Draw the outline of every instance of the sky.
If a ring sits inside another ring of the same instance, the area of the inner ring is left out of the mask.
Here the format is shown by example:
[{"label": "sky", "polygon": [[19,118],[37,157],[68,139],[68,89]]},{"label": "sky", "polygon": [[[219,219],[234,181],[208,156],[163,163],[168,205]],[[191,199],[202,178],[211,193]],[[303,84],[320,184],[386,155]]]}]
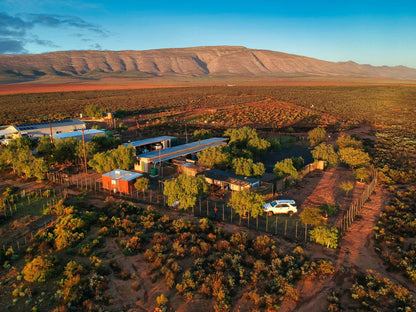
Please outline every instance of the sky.
[{"label": "sky", "polygon": [[416,68],[416,1],[352,0],[312,1],[296,0],[216,1],[195,1],[87,0],[0,0],[0,54],[22,54],[72,50],[140,50],[221,45],[233,45],[256,49],[264,49],[307,56],[329,61],[352,61],[363,64],[395,66],[400,65]]}]

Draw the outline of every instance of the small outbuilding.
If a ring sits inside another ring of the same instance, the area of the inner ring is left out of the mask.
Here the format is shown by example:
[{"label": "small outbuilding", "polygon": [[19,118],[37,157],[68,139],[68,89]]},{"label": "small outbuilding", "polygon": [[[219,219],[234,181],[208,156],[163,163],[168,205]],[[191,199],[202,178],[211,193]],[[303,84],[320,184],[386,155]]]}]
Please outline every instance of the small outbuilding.
[{"label": "small outbuilding", "polygon": [[129,171],[118,169],[102,174],[102,184],[104,189],[108,189],[115,193],[119,192],[128,194],[132,193],[135,189],[134,184],[138,178],[144,176],[140,173]]},{"label": "small outbuilding", "polygon": [[252,188],[253,187],[260,187],[260,180],[255,178],[239,176],[234,174],[219,170],[215,169],[211,169],[203,172],[204,173],[200,173],[205,176],[205,179],[207,183],[221,187],[221,189],[226,189],[234,191],[239,191]]}]

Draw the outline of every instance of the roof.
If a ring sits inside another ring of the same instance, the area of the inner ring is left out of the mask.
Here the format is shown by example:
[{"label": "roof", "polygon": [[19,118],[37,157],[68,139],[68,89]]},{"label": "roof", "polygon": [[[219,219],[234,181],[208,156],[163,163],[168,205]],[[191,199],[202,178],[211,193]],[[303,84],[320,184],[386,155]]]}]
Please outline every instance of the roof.
[{"label": "roof", "polygon": [[9,135],[10,134],[16,133],[17,132],[13,130],[9,128],[4,129],[0,130],[0,137]]},{"label": "roof", "polygon": [[[13,127],[18,131],[22,131],[33,130],[38,129],[49,128],[49,122],[43,122],[39,123],[32,123],[16,125],[11,126]],[[54,127],[70,126],[73,125],[73,126],[78,125],[82,125],[86,126],[84,122],[78,119],[72,119],[74,120],[69,120],[55,121],[51,122],[51,126]]]},{"label": "roof", "polygon": [[138,155],[135,157],[142,158],[146,158],[156,163],[160,162],[158,160],[164,161],[172,159],[201,151],[209,147],[218,146],[227,144],[228,138],[209,138],[211,139],[202,140],[190,143],[169,148],[151,152]]},{"label": "roof", "polygon": [[117,179],[126,181],[130,181],[143,176],[143,174],[135,172],[123,170],[121,169],[115,169],[110,172],[104,173],[103,176],[105,176],[109,177],[113,179]]},{"label": "roof", "polygon": [[157,143],[168,140],[176,139],[176,137],[168,136],[161,136],[159,137],[151,138],[127,143],[123,143],[124,146],[128,146],[130,145],[134,147],[137,147],[145,145]]},{"label": "roof", "polygon": [[[57,139],[61,139],[79,136],[82,136],[82,131],[76,130],[78,131],[73,131],[62,133],[57,134],[53,134],[53,138],[54,137]],[[105,134],[105,131],[96,129],[86,129],[88,130],[84,130],[84,135]]]},{"label": "roof", "polygon": [[223,181],[234,185],[243,186],[251,185],[259,181],[258,179],[254,178],[240,176],[220,170],[215,169],[211,169],[206,171],[201,174],[205,175],[208,178],[219,181]]}]

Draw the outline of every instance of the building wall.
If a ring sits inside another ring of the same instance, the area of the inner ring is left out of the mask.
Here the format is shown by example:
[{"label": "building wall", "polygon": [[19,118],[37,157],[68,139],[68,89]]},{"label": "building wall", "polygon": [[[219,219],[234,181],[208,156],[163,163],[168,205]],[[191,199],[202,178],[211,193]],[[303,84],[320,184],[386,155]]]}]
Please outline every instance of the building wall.
[{"label": "building wall", "polygon": [[104,189],[110,189],[113,193],[115,189],[118,192],[129,194],[136,189],[134,188],[134,184],[136,180],[128,181],[118,179],[116,184],[112,184],[112,182],[113,178],[106,176],[102,176],[102,184]]}]

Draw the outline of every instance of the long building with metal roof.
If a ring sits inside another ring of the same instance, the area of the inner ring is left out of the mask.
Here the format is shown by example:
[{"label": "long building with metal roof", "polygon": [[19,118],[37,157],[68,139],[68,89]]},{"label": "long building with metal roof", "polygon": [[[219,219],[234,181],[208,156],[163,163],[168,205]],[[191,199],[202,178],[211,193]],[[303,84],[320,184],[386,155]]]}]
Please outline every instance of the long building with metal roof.
[{"label": "long building with metal roof", "polygon": [[207,139],[198,141],[169,148],[142,154],[136,156],[138,160],[138,162],[135,168],[136,170],[144,172],[150,172],[150,169],[155,166],[162,162],[185,156],[191,154],[196,153],[210,147],[224,145],[226,145],[228,138],[211,138]]},{"label": "long building with metal roof", "polygon": [[163,149],[170,148],[171,146],[171,141],[175,139],[176,139],[176,137],[170,136],[159,136],[161,137],[157,137],[140,140],[126,143],[123,143],[124,146],[131,146],[135,148],[137,153],[140,154],[146,153],[159,148]]},{"label": "long building with metal roof", "polygon": [[[54,139],[60,139],[73,138],[77,139],[82,140],[82,129],[81,131],[77,130],[79,131],[64,132],[64,133],[53,134]],[[100,136],[104,136],[106,135],[105,131],[96,129],[86,129],[88,130],[84,130],[84,138],[86,142],[90,141],[94,138],[92,137]]]},{"label": "long building with metal roof", "polygon": [[54,134],[73,131],[77,130],[86,129],[85,122],[78,119],[72,120],[67,120],[47,122],[36,123],[32,123],[16,125],[9,126],[6,130],[12,135],[17,136],[26,136],[33,139],[42,137],[46,135],[50,137],[51,133]]}]

